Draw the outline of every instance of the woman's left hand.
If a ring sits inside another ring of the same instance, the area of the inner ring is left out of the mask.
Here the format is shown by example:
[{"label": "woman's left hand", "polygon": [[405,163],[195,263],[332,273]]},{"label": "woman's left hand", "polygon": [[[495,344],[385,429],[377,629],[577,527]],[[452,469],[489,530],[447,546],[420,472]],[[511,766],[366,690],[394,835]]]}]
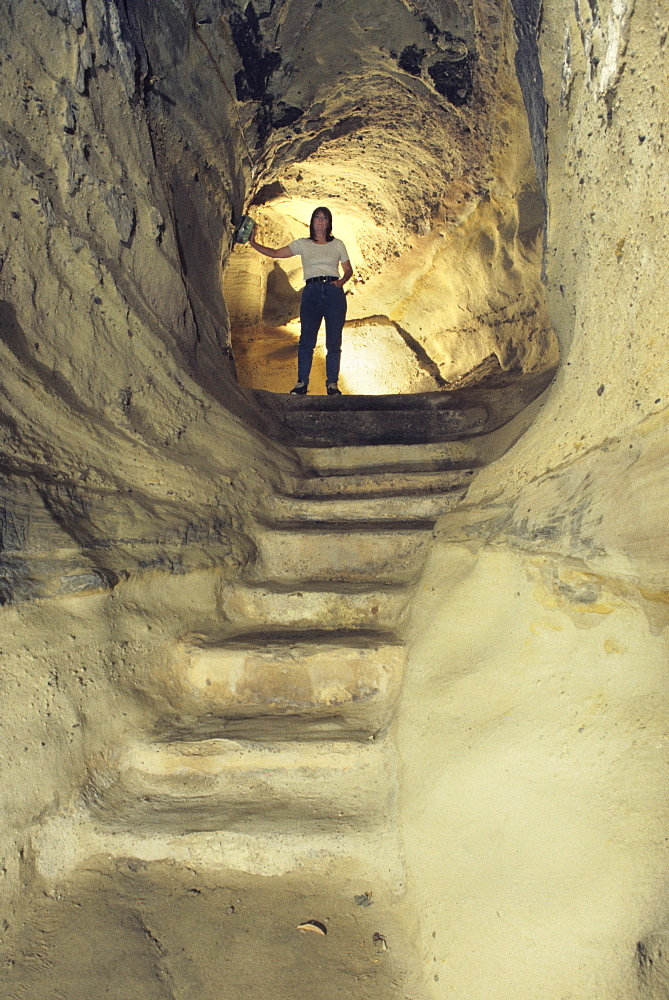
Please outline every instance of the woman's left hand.
[{"label": "woman's left hand", "polygon": [[343,288],[345,283],[348,279],[352,277],[353,273],[353,269],[349,261],[342,262],[342,267],[343,273],[341,277],[337,279],[334,283],[338,288]]}]

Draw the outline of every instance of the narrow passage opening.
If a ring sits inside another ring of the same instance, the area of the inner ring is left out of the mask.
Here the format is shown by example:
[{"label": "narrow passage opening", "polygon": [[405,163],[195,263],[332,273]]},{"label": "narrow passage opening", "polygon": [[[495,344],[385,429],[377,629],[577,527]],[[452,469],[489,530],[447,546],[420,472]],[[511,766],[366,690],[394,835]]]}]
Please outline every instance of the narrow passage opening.
[{"label": "narrow passage opening", "polygon": [[[333,234],[345,243],[354,271],[347,290],[347,316],[343,332],[339,388],[348,396],[445,393],[477,385],[506,386],[511,381],[554,372],[559,356],[557,341],[549,323],[541,277],[545,205],[534,162],[527,115],[514,66],[515,40],[511,6],[505,3],[475,10],[466,4],[430,5],[430,13],[414,3],[398,5],[391,19],[361,7],[352,18],[347,4],[318,5],[308,18],[290,19],[268,10],[258,31],[248,20],[248,9],[238,25],[254,31],[258,44],[238,80],[250,80],[266,61],[271,31],[275,67],[256,95],[255,127],[262,131],[262,155],[253,165],[253,182],[243,209],[258,222],[257,241],[275,250],[309,234],[309,220],[315,207],[326,205],[333,214]],[[302,268],[300,256],[271,260],[248,246],[235,246],[227,259],[223,282],[231,326],[231,345],[238,381],[243,387],[283,395],[296,384]],[[309,384],[309,396],[326,394],[325,336],[321,327]]]},{"label": "narrow passage opening", "polygon": [[[410,179],[416,141],[409,150],[394,152],[398,162],[392,176],[371,176],[371,155],[346,163],[338,149],[328,164],[322,158],[288,166],[278,180],[261,187],[246,210],[257,221],[257,241],[275,249],[309,234],[309,218],[316,207],[326,203],[333,213],[333,234],[345,243],[354,272],[347,286],[347,317],[343,333],[339,386],[345,395],[366,395],[441,392],[483,383],[503,384],[515,376],[552,370],[558,362],[557,342],[548,322],[540,276],[544,211],[526,141],[522,171],[516,159],[495,164],[499,175],[485,188],[471,175],[447,178],[439,199],[431,203],[424,184],[412,193],[413,217],[397,192],[402,190],[402,163]],[[304,286],[301,258],[269,259],[247,245],[235,245],[224,273],[224,293],[230,316],[232,348],[238,380],[242,386],[284,395],[295,385],[301,290]],[[326,394],[324,323],[315,350],[309,395]],[[355,199],[337,194],[340,188],[357,193]],[[379,147],[375,154],[383,164],[385,151]],[[467,160],[473,153],[466,149],[459,158]]]},{"label": "narrow passage opening", "polygon": [[[513,198],[494,200],[488,195],[478,199],[464,189],[459,195],[461,214],[456,221],[432,220],[425,232],[384,231],[388,213],[379,221],[370,207],[331,199],[334,220],[333,233],[345,243],[355,273],[346,286],[348,311],[343,337],[340,387],[345,394],[362,395],[437,392],[554,367],[558,348],[545,314],[539,274],[543,209],[539,193],[526,188]],[[224,293],[230,314],[232,345],[238,380],[245,387],[287,394],[295,383],[301,291],[304,285],[300,256],[277,260],[261,256],[251,246],[237,245],[230,256],[224,278]],[[276,249],[309,234],[309,219],[319,200],[291,198],[284,193],[248,209],[257,223],[258,241]],[[325,394],[325,336],[323,324],[318,338],[309,390],[312,395]]]}]

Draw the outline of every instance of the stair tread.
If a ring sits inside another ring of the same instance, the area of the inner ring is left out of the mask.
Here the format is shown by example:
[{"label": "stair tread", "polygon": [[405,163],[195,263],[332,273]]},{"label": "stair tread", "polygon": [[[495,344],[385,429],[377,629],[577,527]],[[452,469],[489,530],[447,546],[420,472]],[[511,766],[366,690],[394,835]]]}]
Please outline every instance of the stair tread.
[{"label": "stair tread", "polygon": [[336,496],[343,499],[348,497],[362,499],[397,497],[406,496],[413,497],[446,493],[470,484],[475,473],[475,469],[468,468],[459,470],[444,470],[389,472],[364,471],[334,475],[313,474],[297,480],[292,491],[280,494],[302,499],[307,499]]},{"label": "stair tread", "polygon": [[421,535],[426,532],[425,521],[415,518],[397,519],[389,522],[372,517],[353,522],[342,522],[338,520],[327,519],[314,522],[310,520],[282,521],[265,523],[264,526],[269,533],[278,533],[300,535],[322,534],[331,541],[333,536],[339,534],[343,539],[355,535],[378,536],[382,538],[397,536]]},{"label": "stair tread", "polygon": [[283,630],[321,628],[336,632],[342,628],[387,632],[398,627],[405,613],[411,595],[405,584],[370,582],[329,582],[302,580],[295,584],[278,581],[262,581],[257,584],[235,584],[222,588],[219,600],[221,611],[233,625],[246,629],[254,626],[279,627]]},{"label": "stair tread", "polygon": [[128,744],[109,770],[91,781],[83,796],[97,819],[105,819],[112,827],[184,833],[249,828],[258,831],[297,822],[304,828],[326,822],[329,828],[370,827],[388,813],[395,794],[394,757],[387,745],[370,743],[346,744],[329,740],[304,744],[250,744],[213,741],[170,744],[138,742]]},{"label": "stair tread", "polygon": [[[295,501],[308,501],[314,504],[326,504],[336,500],[344,502],[351,506],[355,506],[356,502],[375,500],[381,501],[385,500],[410,501],[418,499],[428,499],[451,495],[460,491],[469,485],[469,481],[458,481],[446,486],[434,485],[427,489],[411,488],[406,488],[391,490],[387,488],[375,490],[368,488],[361,488],[353,492],[341,489],[339,483],[334,483],[330,480],[326,480],[327,489],[319,492],[318,490],[311,491],[279,492],[275,494],[278,498]],[[367,487],[367,483],[361,480],[360,487]]]},{"label": "stair tread", "polygon": [[174,644],[175,649],[207,654],[249,652],[271,656],[274,652],[306,655],[323,647],[331,651],[361,650],[372,651],[382,648],[404,648],[404,641],[396,636],[380,636],[373,630],[352,629],[342,626],[338,629],[325,630],[317,628],[288,631],[267,628],[238,631],[221,636],[204,637],[200,635],[185,638]]},{"label": "stair tread", "polygon": [[482,438],[471,438],[465,440],[439,443],[402,445],[382,445],[362,444],[328,448],[304,445],[298,445],[295,449],[305,469],[314,471],[323,476],[348,475],[370,475],[400,473],[451,472],[480,467],[481,463]]},{"label": "stair tread", "polygon": [[347,411],[344,420],[339,409],[330,411],[320,408],[287,409],[283,416],[283,423],[288,435],[303,444],[308,443],[328,447],[362,443],[375,444],[412,444],[455,440],[481,432],[486,428],[487,412],[484,407],[450,408],[388,410],[382,411],[359,408]]},{"label": "stair tread", "polygon": [[310,521],[322,525],[333,524],[383,524],[385,528],[398,524],[403,525],[415,523],[432,522],[460,502],[467,491],[468,486],[462,485],[445,491],[413,496],[406,494],[364,497],[357,496],[303,497],[275,495],[265,508],[264,523],[277,525]]},{"label": "stair tread", "polygon": [[375,761],[380,751],[390,750],[390,745],[381,740],[345,743],[327,738],[305,744],[298,742],[269,744],[262,740],[198,739],[176,741],[139,737],[128,741],[115,757],[114,767],[134,762],[157,772],[162,768],[161,761],[169,760],[183,767],[187,774],[202,764],[214,778],[226,768],[234,770],[244,769],[249,765],[275,770],[290,770],[295,767],[347,768],[356,760]]},{"label": "stair tread", "polygon": [[300,735],[312,738],[335,726],[342,740],[349,733],[356,738],[381,731],[388,726],[403,674],[405,646],[395,637],[344,631],[335,636],[311,633],[300,640],[297,636],[232,637],[223,642],[196,642],[185,640],[175,645],[168,655],[157,688],[166,687],[171,708],[159,722],[164,732],[176,731],[198,735],[222,733],[251,741],[259,734],[281,733],[285,742]]},{"label": "stair tread", "polygon": [[297,585],[292,582],[268,579],[250,582],[246,581],[237,581],[230,584],[228,590],[236,589],[253,592],[264,591],[272,595],[283,596],[295,594],[301,596],[305,593],[344,594],[353,596],[364,595],[374,595],[378,593],[392,595],[406,592],[404,584],[393,582],[385,582],[371,583],[364,581],[334,581],[324,585],[323,581],[307,579],[303,580]]},{"label": "stair tread", "polygon": [[394,523],[380,526],[376,524],[324,525],[320,522],[260,529],[255,536],[257,551],[256,563],[247,571],[247,578],[277,579],[296,582],[307,577],[313,580],[348,582],[408,582],[416,577],[423,563],[431,533],[426,522]]},{"label": "stair tread", "polygon": [[225,739],[229,741],[252,742],[267,745],[291,744],[296,745],[316,743],[327,739],[339,743],[364,743],[371,739],[375,739],[385,732],[389,719],[375,718],[367,705],[362,704],[358,714],[353,710],[346,714],[339,712],[312,714],[305,712],[222,718],[213,714],[206,716],[188,716],[162,717],[155,726],[155,736],[174,742],[189,742],[195,740]]},{"label": "stair tread", "polygon": [[455,440],[474,434],[486,433],[505,425],[546,389],[556,370],[529,372],[504,372],[500,369],[495,375],[476,385],[424,393],[365,396],[350,395],[331,397],[311,396],[297,397],[258,390],[252,393],[265,410],[271,410],[276,418],[272,428],[278,438],[292,445],[317,441],[325,447],[338,447],[346,443],[385,442],[392,443]]},{"label": "stair tread", "polygon": [[87,826],[85,843],[78,845],[84,858],[92,852],[108,857],[147,861],[167,860],[187,868],[196,867],[204,872],[221,869],[229,879],[231,873],[242,871],[244,875],[277,876],[296,871],[322,876],[324,863],[343,859],[363,868],[367,879],[391,884],[398,893],[403,885],[404,874],[397,825],[391,814],[376,817],[376,823],[363,828],[339,827],[323,821],[318,828],[318,838],[315,842],[313,824],[301,830],[293,821],[277,831],[276,825],[266,829],[252,828],[205,831],[167,830],[158,826],[152,829],[126,830],[111,826],[105,817],[97,817]]}]

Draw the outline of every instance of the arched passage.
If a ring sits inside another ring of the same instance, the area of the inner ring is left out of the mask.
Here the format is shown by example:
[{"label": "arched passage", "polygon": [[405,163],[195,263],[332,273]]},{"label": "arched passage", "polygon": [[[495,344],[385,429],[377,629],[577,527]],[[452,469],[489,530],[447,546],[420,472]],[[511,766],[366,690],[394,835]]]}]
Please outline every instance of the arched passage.
[{"label": "arched passage", "polygon": [[[545,208],[532,157],[526,110],[512,64],[513,28],[505,5],[398,5],[391,19],[386,5],[369,3],[350,17],[346,5],[333,5],[300,20],[298,4],[287,4],[263,18],[256,36],[256,65],[271,37],[283,60],[264,84],[263,98],[271,126],[246,207],[258,221],[260,240],[277,247],[305,233],[311,210],[327,203],[334,213],[335,232],[347,243],[356,274],[351,282],[341,381],[346,392],[368,394],[432,391],[470,384],[499,373],[548,370],[557,364],[557,345],[547,317],[540,273]],[[228,260],[224,285],[232,326],[232,345],[241,384],[285,393],[293,382],[301,274],[299,261],[260,260],[250,248],[236,248]],[[237,33],[251,30],[248,10],[237,22]]]}]

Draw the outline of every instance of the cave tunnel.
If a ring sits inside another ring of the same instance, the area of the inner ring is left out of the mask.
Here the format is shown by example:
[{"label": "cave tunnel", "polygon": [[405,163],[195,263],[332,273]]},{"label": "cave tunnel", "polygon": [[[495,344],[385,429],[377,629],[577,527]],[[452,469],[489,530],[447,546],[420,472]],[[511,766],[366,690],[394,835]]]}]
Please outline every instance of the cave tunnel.
[{"label": "cave tunnel", "polygon": [[[660,1000],[667,985],[667,635],[668,629],[666,276],[669,8],[652,0],[6,0],[0,7],[0,423],[2,446],[0,521],[0,790],[0,994],[10,1000],[294,998],[370,1000]],[[243,214],[256,218],[263,241],[275,248],[304,233],[312,208],[326,203],[353,260],[339,397],[324,397],[321,355],[308,398],[287,395],[294,380],[300,261],[270,261],[233,241]]]},{"label": "cave tunnel", "polygon": [[[343,239],[356,266],[350,286],[341,383],[346,394],[386,394],[431,392],[529,372],[552,371],[558,359],[557,341],[550,327],[540,275],[545,205],[533,160],[528,118],[501,19],[453,5],[434,8],[438,23],[420,5],[381,15],[374,6],[349,13],[327,6],[300,23],[297,39],[293,19],[276,9],[257,25],[255,7],[231,21],[244,64],[235,77],[238,94],[255,95],[261,108],[239,128],[264,138],[261,152],[248,150],[254,172],[247,203],[266,242],[277,247],[307,233],[312,210],[326,202],[334,213],[336,234]],[[285,393],[293,385],[302,275],[299,258],[280,261],[259,257],[249,248],[237,248],[227,261],[224,290],[231,321],[231,343],[241,385]],[[325,393],[323,345],[316,353],[315,393]]]}]

